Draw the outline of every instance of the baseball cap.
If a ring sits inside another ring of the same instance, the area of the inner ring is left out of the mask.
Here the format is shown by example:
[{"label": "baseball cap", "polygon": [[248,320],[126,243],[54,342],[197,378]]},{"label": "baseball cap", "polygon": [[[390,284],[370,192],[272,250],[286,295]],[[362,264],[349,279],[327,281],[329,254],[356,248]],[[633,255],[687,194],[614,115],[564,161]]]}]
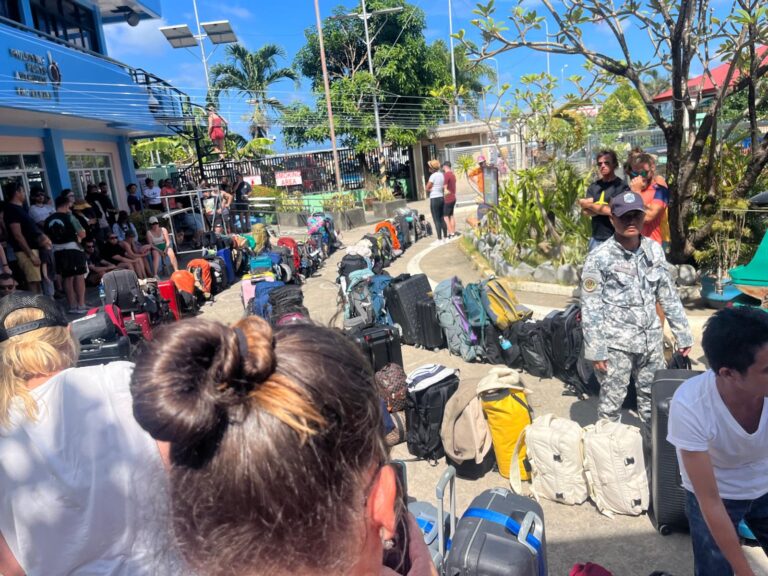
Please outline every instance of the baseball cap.
[{"label": "baseball cap", "polygon": [[155,216],[153,216],[148,219],[149,224],[158,224],[159,222],[158,218]]},{"label": "baseball cap", "polygon": [[477,158],[477,163],[486,162],[486,159],[484,155],[479,155]]},{"label": "baseball cap", "polygon": [[636,193],[630,192],[625,192],[616,196],[611,200],[610,205],[611,211],[613,215],[619,217],[627,213],[634,211],[638,211],[645,212],[646,210],[642,197]]},{"label": "baseball cap", "polygon": [[[63,312],[52,298],[41,294],[36,294],[29,292],[19,291],[8,295],[0,300],[0,343],[13,337],[45,327],[66,327],[68,323]],[[15,326],[11,328],[5,328],[6,317],[14,311],[26,308],[34,308],[43,312],[43,318]]]}]

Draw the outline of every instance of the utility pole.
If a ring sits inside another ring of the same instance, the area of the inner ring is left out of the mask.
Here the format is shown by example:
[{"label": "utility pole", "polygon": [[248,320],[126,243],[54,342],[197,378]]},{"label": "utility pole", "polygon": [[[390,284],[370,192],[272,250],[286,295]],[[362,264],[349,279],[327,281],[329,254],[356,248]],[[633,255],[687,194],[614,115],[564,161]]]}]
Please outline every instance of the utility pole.
[{"label": "utility pole", "polygon": [[451,68],[454,100],[454,122],[458,122],[457,85],[455,61],[454,50],[452,18],[452,4],[451,0],[448,0],[449,29],[450,53]]},{"label": "utility pole", "polygon": [[315,8],[321,63],[328,117],[329,119],[330,135],[334,165],[335,178],[338,193],[342,191],[342,182],[336,140],[334,123],[330,93],[329,81],[325,54],[324,45],[324,39],[320,14],[319,4],[319,0],[314,1]]}]

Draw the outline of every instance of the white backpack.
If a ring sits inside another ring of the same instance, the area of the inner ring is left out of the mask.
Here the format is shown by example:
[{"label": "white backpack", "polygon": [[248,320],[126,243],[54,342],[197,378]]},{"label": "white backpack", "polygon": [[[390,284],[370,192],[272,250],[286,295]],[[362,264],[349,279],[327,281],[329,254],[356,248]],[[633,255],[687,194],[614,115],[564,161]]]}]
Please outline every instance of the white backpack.
[{"label": "white backpack", "polygon": [[649,492],[645,467],[641,434],[639,428],[615,422],[603,420],[584,428],[584,469],[589,484],[590,496],[601,512],[609,517],[614,514],[639,515],[647,510],[649,501]]},{"label": "white backpack", "polygon": [[[511,462],[517,462],[518,453],[524,441],[527,448],[527,458],[531,466],[531,490],[536,499],[544,498],[569,505],[582,504],[589,497],[583,465],[582,438],[582,429],[577,423],[568,419],[555,417],[552,413],[537,417],[520,435]],[[510,466],[510,483],[514,492],[522,494],[522,485],[518,466]]]}]

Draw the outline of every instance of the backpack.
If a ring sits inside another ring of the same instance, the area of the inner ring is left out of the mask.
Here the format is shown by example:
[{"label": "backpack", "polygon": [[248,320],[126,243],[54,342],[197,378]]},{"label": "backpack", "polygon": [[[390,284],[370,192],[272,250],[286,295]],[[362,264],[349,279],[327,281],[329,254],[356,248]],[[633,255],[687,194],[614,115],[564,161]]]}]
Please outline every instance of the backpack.
[{"label": "backpack", "polygon": [[577,304],[572,304],[562,311],[552,311],[543,321],[548,326],[550,341],[549,350],[554,376],[561,380],[581,398],[586,398],[589,394],[589,376],[585,374],[582,357],[583,337],[581,322],[581,307]]},{"label": "backpack", "polygon": [[212,276],[211,265],[207,260],[200,258],[191,260],[188,264],[186,268],[188,272],[192,273],[195,279],[196,284],[204,294],[206,298],[210,298],[214,293],[213,277]]},{"label": "backpack", "polygon": [[446,405],[449,399],[458,388],[459,380],[456,370],[440,365],[424,365],[410,373],[406,381],[408,387],[405,411],[406,415],[407,445],[410,454],[436,463],[445,453],[440,434]]},{"label": "backpack", "polygon": [[532,311],[519,303],[513,291],[511,282],[504,278],[491,278],[481,284],[481,302],[491,323],[501,330],[507,329],[512,323],[532,317]]},{"label": "backpack", "polygon": [[349,281],[344,297],[346,303],[344,309],[344,326],[347,328],[372,326],[375,320],[372,298],[370,290],[370,280],[374,275],[372,271],[367,268],[355,271],[350,274]]},{"label": "backpack", "polygon": [[250,235],[253,242],[251,248],[253,252],[258,254],[268,249],[270,245],[269,240],[269,235],[265,224],[261,223],[257,223],[252,226]]},{"label": "backpack", "polygon": [[218,294],[229,287],[228,276],[226,272],[226,264],[221,257],[215,257],[210,259],[209,258],[209,263],[211,271],[212,285],[212,294]]},{"label": "backpack", "polygon": [[383,269],[389,262],[385,260],[385,256],[383,252],[383,240],[375,235],[369,234],[363,236],[363,240],[370,244],[372,267],[373,273],[380,274],[383,270]]},{"label": "backpack", "polygon": [[254,297],[248,303],[247,310],[247,314],[259,316],[269,322],[272,315],[272,306],[270,302],[270,294],[272,291],[285,286],[284,282],[278,281],[272,282],[259,282],[255,284]]},{"label": "backpack", "polygon": [[224,243],[216,233],[212,231],[204,233],[201,239],[202,248],[211,250],[216,251],[224,247]]},{"label": "backpack", "polygon": [[184,310],[190,312],[197,312],[202,294],[201,290],[195,286],[195,278],[193,274],[185,270],[180,270],[172,273],[170,279],[175,286],[181,298]]},{"label": "backpack", "polygon": [[515,337],[520,349],[523,369],[531,375],[541,378],[550,378],[553,374],[552,362],[549,356],[549,342],[548,331],[542,322],[515,322],[510,330]]},{"label": "backpack", "polygon": [[476,391],[477,385],[472,379],[460,383],[456,391],[447,401],[440,432],[441,439],[448,462],[459,464],[466,462],[470,465],[475,464],[482,464],[493,447],[491,433],[484,417],[482,407]]},{"label": "backpack", "polygon": [[406,398],[407,392],[406,375],[403,369],[399,364],[393,363],[389,363],[376,372],[374,377],[379,390],[380,397],[385,401],[389,412],[398,412],[405,409]]},{"label": "backpack", "polygon": [[105,297],[104,301],[105,305],[113,304],[119,308],[124,313],[139,313],[144,312],[145,299],[145,295],[140,286],[138,278],[136,274],[133,270],[115,270],[104,274],[101,281]]},{"label": "backpack", "polygon": [[648,479],[645,467],[642,438],[640,429],[634,426],[603,420],[599,420],[596,424],[585,427],[583,436],[584,454],[584,470],[587,480],[590,497],[602,513],[610,517],[615,513],[638,516],[648,509],[649,499]]},{"label": "backpack", "polygon": [[343,278],[348,286],[350,274],[355,271],[370,268],[368,259],[367,261],[363,256],[348,254],[343,256],[338,265],[338,273],[337,283],[341,283],[341,279]]},{"label": "backpack", "polygon": [[48,216],[43,225],[44,231],[53,244],[65,244],[71,242],[78,242],[77,233],[73,224],[72,224],[70,215],[57,212],[55,212]]},{"label": "backpack", "polygon": [[470,283],[465,286],[462,295],[463,302],[468,322],[473,328],[477,328],[479,333],[489,323],[489,319],[482,302],[482,289],[480,284],[474,283]]},{"label": "backpack", "polygon": [[394,324],[390,314],[386,306],[386,301],[384,295],[385,290],[392,281],[392,277],[386,274],[382,274],[373,276],[370,281],[369,291],[370,291],[374,317],[374,323],[380,325],[392,325]]},{"label": "backpack", "polygon": [[445,334],[449,350],[453,354],[460,356],[467,362],[477,360],[483,356],[483,349],[479,342],[468,321],[464,309],[462,297],[463,287],[459,278],[455,277],[439,282],[433,293],[439,323]]},{"label": "backpack", "polygon": [[[583,451],[582,430],[578,423],[565,418],[559,418],[550,413],[538,417],[521,432],[511,461],[519,457],[519,453],[524,443],[531,476],[531,491],[537,500],[544,498],[557,502],[571,505],[584,503],[589,495],[583,464]],[[510,470],[510,484],[514,492],[522,495],[522,485],[518,467],[512,466]]]},{"label": "backpack", "polygon": [[260,254],[256,255],[251,255],[249,259],[249,271],[251,275],[255,274],[272,271],[273,267],[273,261],[270,254]]},{"label": "backpack", "polygon": [[521,433],[532,421],[534,415],[518,373],[511,368],[491,368],[487,375],[477,384],[477,390],[493,441],[493,445],[500,475],[509,479],[511,467],[516,467],[522,480],[526,480],[530,477],[524,463],[526,454],[524,441],[518,449]]},{"label": "backpack", "polygon": [[403,248],[398,237],[397,231],[391,222],[387,220],[385,220],[378,223],[375,227],[375,233],[382,232],[387,234],[389,238],[392,245],[393,250],[402,250]]},{"label": "backpack", "polygon": [[323,233],[325,230],[325,219],[323,216],[319,216],[313,215],[307,219],[307,233],[310,235]]},{"label": "backpack", "polygon": [[293,267],[294,271],[299,271],[301,268],[301,258],[299,253],[298,246],[297,242],[292,238],[288,237],[282,237],[277,240],[277,245],[287,248],[291,251],[293,262]]},{"label": "backpack", "polygon": [[269,300],[271,307],[271,315],[269,319],[273,326],[278,325],[278,321],[287,315],[296,313],[301,314],[304,319],[309,319],[309,313],[304,304],[304,296],[301,287],[294,285],[287,285],[273,290],[269,292]]}]

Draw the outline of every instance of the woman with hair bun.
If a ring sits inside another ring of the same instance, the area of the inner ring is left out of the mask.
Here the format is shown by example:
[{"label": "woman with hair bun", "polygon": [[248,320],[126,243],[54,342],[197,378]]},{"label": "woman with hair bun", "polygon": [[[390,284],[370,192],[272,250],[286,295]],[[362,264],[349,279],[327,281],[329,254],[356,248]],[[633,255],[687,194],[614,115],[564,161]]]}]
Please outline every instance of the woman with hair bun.
[{"label": "woman with hair bun", "polygon": [[162,447],[140,428],[133,417],[129,385],[132,365],[126,362],[74,369],[79,353],[79,343],[71,336],[66,319],[52,298],[18,291],[0,300],[0,495],[0,574],[7,576],[49,576],[61,574],[95,574],[111,576],[161,576],[183,574],[171,551],[167,516],[167,479],[161,455]]},{"label": "woman with hair bun", "polygon": [[380,403],[370,368],[359,350],[338,331],[309,324],[294,324],[273,329],[262,319],[250,316],[231,327],[207,320],[186,320],[166,326],[138,361],[133,376],[134,415],[141,426],[157,440],[170,443],[171,508],[176,543],[191,569],[207,576],[234,576],[298,574],[374,575],[398,573],[382,566],[383,551],[404,544],[398,541],[398,530],[405,522],[413,537],[407,539],[411,569],[400,571],[415,576],[436,574],[415,521],[400,509],[396,476],[387,459]]}]

